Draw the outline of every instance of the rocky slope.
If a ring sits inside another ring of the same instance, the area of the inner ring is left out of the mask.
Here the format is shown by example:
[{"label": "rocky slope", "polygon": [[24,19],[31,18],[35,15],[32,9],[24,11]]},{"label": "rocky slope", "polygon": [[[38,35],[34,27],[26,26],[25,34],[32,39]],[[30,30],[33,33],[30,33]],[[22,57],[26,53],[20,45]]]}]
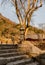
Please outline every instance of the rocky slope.
[{"label": "rocky slope", "polygon": [[[2,44],[8,43],[12,43],[10,44],[15,43],[16,43],[20,41],[19,38],[20,40],[20,24],[17,24],[11,21],[0,14],[0,43],[4,43]],[[45,39],[45,32],[42,30],[31,26],[29,27],[28,28],[28,32],[25,37],[27,40],[27,38],[36,39],[43,39],[41,38]],[[38,43],[38,41],[30,41],[34,44],[36,42],[37,45]],[[42,36],[43,36],[43,37],[42,38]],[[41,40],[41,42],[42,42],[42,41]],[[44,42],[45,42],[45,41],[44,40]]]},{"label": "rocky slope", "polygon": [[13,41],[16,42],[14,41],[19,39],[18,38],[17,39],[18,35],[15,35],[19,33],[19,29],[15,27],[17,27],[17,25],[15,23],[6,18],[0,14],[0,42],[3,43],[12,43]]}]

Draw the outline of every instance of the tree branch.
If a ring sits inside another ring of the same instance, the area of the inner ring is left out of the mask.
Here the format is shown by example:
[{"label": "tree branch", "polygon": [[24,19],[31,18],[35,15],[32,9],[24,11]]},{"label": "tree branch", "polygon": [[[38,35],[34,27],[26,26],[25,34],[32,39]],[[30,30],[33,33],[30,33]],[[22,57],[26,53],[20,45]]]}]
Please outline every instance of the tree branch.
[{"label": "tree branch", "polygon": [[15,1],[16,13],[18,18],[20,22],[21,24],[22,22],[22,17],[19,9],[17,4],[17,0],[15,0]]}]

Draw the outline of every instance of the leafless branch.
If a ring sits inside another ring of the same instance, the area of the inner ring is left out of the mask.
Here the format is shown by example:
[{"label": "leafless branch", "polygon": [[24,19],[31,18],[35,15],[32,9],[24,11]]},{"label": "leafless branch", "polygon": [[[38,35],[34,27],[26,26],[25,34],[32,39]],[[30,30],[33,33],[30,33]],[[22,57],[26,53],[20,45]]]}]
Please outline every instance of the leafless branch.
[{"label": "leafless branch", "polygon": [[[35,11],[42,6],[42,0],[13,0],[13,1],[15,5],[14,5],[16,9],[16,13],[19,20],[21,24],[21,22],[25,22],[27,20],[28,20],[27,23],[30,22],[33,13]],[[26,3],[26,6],[25,6],[25,3]],[[38,2],[39,2],[39,5]],[[22,12],[22,11],[24,11]],[[15,1],[15,2],[14,1]],[[27,3],[26,2],[27,2]],[[25,21],[24,20],[25,20]]]}]

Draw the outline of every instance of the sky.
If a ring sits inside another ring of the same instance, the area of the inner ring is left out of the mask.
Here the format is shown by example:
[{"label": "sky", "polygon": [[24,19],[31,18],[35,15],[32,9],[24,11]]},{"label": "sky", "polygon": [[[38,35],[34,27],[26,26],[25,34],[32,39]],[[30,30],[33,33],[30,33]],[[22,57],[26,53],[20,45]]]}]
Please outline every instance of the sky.
[{"label": "sky", "polygon": [[[10,1],[11,0],[6,0],[5,1],[2,6],[1,5],[2,1],[3,1],[5,0],[1,0],[0,1],[0,13],[4,16],[8,18],[14,22],[19,23],[18,18],[17,19],[15,8]],[[45,24],[45,4],[44,2],[43,6],[33,13],[31,20],[31,25],[33,26],[40,27],[39,24],[43,24],[41,23]]]}]

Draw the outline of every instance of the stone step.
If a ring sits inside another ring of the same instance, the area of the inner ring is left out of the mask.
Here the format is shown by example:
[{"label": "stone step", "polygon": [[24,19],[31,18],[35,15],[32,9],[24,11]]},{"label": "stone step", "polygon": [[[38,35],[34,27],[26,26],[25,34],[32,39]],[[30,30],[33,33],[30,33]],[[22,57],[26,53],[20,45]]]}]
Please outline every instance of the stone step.
[{"label": "stone step", "polygon": [[31,58],[29,59],[28,57],[28,59],[16,60],[18,61],[11,62],[6,65],[25,65],[29,63],[33,62]]},{"label": "stone step", "polygon": [[0,49],[0,54],[5,53],[17,52],[20,50],[18,49],[2,49],[1,51]]},{"label": "stone step", "polygon": [[6,53],[0,54],[0,57],[8,57],[20,55],[24,55],[26,53],[22,53],[18,51],[18,52]]},{"label": "stone step", "polygon": [[18,48],[18,45],[0,45],[0,49],[14,49]]},{"label": "stone step", "polygon": [[1,51],[3,49],[15,49],[15,47],[0,47]]},{"label": "stone step", "polygon": [[0,44],[0,46],[17,46],[17,44],[7,44],[3,45],[5,44]]},{"label": "stone step", "polygon": [[25,51],[24,53],[20,52],[17,45],[0,45],[0,65],[23,65],[30,64],[30,63],[34,61],[30,58],[27,58],[27,54],[26,56]]},{"label": "stone step", "polygon": [[12,57],[14,56],[10,57],[5,57],[7,58],[0,57],[0,65],[5,65],[10,62],[14,62],[15,60],[15,62],[19,60],[26,59],[26,56],[28,55],[19,55],[21,56],[16,56]]}]

